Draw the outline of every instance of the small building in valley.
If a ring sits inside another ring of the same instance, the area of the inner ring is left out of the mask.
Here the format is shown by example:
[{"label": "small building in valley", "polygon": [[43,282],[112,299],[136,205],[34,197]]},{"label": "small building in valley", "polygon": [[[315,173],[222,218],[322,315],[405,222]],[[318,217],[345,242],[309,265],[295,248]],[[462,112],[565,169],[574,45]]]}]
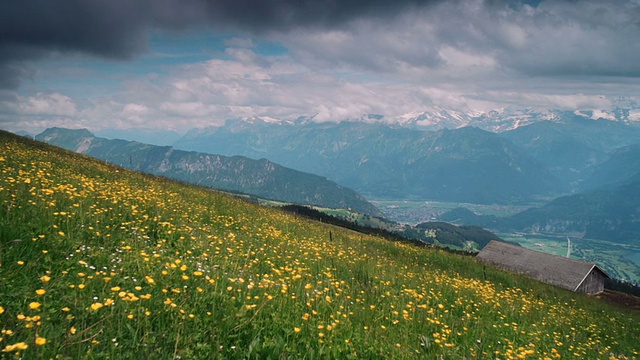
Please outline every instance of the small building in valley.
[{"label": "small building in valley", "polygon": [[604,282],[610,277],[594,264],[586,262],[527,249],[523,247],[496,241],[492,241],[475,257],[481,261],[509,271],[523,275],[540,281],[576,292],[590,294],[597,294],[604,291]]}]

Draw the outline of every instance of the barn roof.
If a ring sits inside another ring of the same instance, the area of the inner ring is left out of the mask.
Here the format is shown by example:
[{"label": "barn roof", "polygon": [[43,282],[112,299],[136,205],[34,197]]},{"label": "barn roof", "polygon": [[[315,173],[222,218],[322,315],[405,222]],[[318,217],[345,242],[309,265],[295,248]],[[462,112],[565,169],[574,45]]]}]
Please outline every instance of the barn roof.
[{"label": "barn roof", "polygon": [[535,279],[570,290],[576,291],[592,270],[595,269],[600,272],[606,277],[610,277],[594,264],[586,262],[550,254],[527,249],[522,247],[497,241],[490,241],[476,257],[480,260]]}]

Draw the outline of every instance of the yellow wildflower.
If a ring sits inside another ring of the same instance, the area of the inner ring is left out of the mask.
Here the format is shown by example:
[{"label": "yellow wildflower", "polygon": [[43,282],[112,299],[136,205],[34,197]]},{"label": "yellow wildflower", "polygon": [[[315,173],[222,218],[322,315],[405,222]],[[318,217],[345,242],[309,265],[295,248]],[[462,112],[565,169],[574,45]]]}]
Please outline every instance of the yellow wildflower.
[{"label": "yellow wildflower", "polygon": [[24,350],[28,348],[28,346],[27,344],[23,342],[19,342],[19,343],[8,345],[1,351],[4,352],[8,352],[19,351]]}]

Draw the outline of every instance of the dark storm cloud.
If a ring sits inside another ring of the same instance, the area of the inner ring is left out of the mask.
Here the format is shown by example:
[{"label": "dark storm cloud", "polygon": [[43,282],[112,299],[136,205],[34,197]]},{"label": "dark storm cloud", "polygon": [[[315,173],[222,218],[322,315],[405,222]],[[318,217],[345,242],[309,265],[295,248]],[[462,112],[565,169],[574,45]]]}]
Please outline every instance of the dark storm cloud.
[{"label": "dark storm cloud", "polygon": [[206,6],[208,20],[235,25],[251,30],[272,29],[286,29],[292,26],[320,26],[324,25],[331,26],[339,24],[359,16],[374,15],[389,15],[402,10],[409,6],[418,6],[431,1],[425,0],[404,0],[400,1],[380,0],[367,1],[361,0],[266,0],[262,1],[254,0],[224,1],[207,1]]},{"label": "dark storm cloud", "polygon": [[524,17],[517,13],[511,20],[526,30],[527,48],[502,47],[502,63],[523,73],[534,76],[591,76],[640,77],[640,62],[634,60],[640,56],[640,2],[624,0],[613,0],[605,2],[594,0],[585,0],[578,2],[569,1],[545,2],[540,5],[535,16]]},{"label": "dark storm cloud", "polygon": [[[111,59],[129,59],[145,51],[148,45],[147,37],[151,29],[180,30],[205,27],[253,36],[271,32],[281,32],[281,39],[293,39],[299,53],[308,54],[308,59],[326,59],[325,63],[336,64],[344,63],[376,72],[387,69],[387,73],[403,67],[432,69],[444,65],[441,55],[443,49],[494,60],[496,69],[506,69],[530,76],[584,75],[640,77],[640,62],[634,61],[640,54],[640,5],[637,0],[546,0],[224,0],[0,0],[0,88],[14,88],[31,75],[28,61],[40,59],[53,52],[86,54]],[[332,29],[344,34],[339,40],[328,35]],[[294,31],[303,28],[310,31]]]},{"label": "dark storm cloud", "polygon": [[237,31],[246,31],[256,33],[263,31],[280,30],[285,31],[298,26],[314,27],[335,26],[360,16],[389,16],[412,6],[420,6],[433,1],[425,0],[246,0],[195,0],[189,1],[161,0],[4,0],[0,4],[0,87],[15,87],[26,72],[23,62],[40,58],[53,51],[86,53],[106,58],[127,59],[145,50],[148,30],[153,28],[175,30],[201,26],[210,26]]}]

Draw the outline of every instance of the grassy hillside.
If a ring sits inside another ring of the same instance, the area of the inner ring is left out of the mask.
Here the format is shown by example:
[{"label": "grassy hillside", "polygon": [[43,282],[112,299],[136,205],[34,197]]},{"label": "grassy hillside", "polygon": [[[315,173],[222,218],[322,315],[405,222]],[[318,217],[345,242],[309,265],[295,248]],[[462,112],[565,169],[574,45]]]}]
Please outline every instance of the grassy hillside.
[{"label": "grassy hillside", "polygon": [[135,173],[0,132],[0,350],[3,357],[83,359],[88,358],[322,358],[527,358],[638,357],[639,316],[590,299],[488,268],[466,258],[389,241],[306,220],[275,210],[247,203],[216,192]]}]

